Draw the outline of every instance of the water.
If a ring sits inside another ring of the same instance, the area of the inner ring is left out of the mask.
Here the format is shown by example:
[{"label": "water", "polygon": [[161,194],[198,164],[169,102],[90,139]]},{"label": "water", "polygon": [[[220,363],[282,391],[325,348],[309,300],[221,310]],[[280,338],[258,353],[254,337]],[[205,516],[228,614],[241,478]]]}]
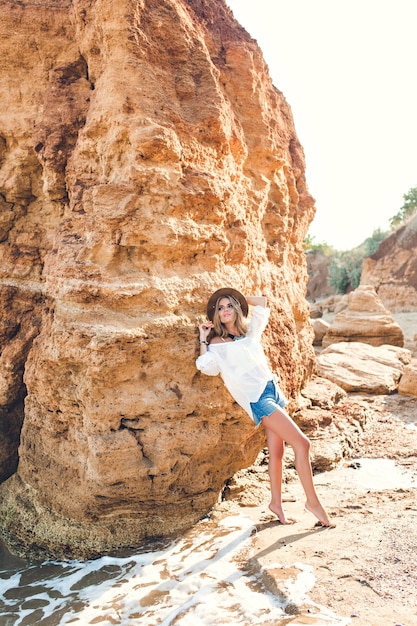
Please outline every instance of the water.
[{"label": "water", "polygon": [[[85,562],[49,562],[33,564],[12,557],[3,546],[0,550],[0,626],[26,626],[30,625],[55,626],[68,624],[109,626],[116,624],[124,626],[174,626],[262,625],[268,626],[312,624],[342,626],[350,623],[350,619],[336,616],[330,611],[310,601],[307,594],[315,584],[314,572],[310,566],[298,563],[287,569],[276,563],[264,568],[252,556],[255,528],[252,521],[244,515],[235,515],[216,520],[206,519],[176,540],[137,554],[120,557],[105,557]],[[280,573],[271,586],[272,574],[278,568]]]}]

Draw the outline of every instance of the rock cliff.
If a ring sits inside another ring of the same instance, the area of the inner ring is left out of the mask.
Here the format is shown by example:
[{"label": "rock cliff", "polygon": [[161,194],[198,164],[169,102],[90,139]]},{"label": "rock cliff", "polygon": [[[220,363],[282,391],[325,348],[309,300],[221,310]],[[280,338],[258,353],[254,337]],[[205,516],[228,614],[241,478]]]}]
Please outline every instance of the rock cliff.
[{"label": "rock cliff", "polygon": [[329,269],[331,257],[325,255],[322,251],[311,250],[306,253],[308,279],[306,296],[309,302],[314,302],[318,299],[326,298],[336,294],[336,289],[329,284]]},{"label": "rock cliff", "polygon": [[49,2],[1,1],[0,24],[2,46],[0,67],[3,95],[0,106],[0,223],[1,369],[0,514],[3,532],[16,552],[83,557],[142,543],[145,538],[173,533],[189,526],[210,510],[228,477],[252,463],[264,442],[263,435],[231,400],[219,380],[201,376],[193,364],[198,350],[196,326],[204,315],[204,305],[211,292],[227,283],[247,293],[267,295],[273,312],[265,337],[265,348],[293,404],[314,366],[311,328],[305,294],[307,278],[303,241],[315,210],[306,185],[303,152],[295,133],[290,107],[271,81],[257,43],[240,27],[222,0],[56,0]]},{"label": "rock cliff", "polygon": [[392,312],[416,311],[417,307],[417,213],[408,222],[394,232],[380,244],[376,253],[369,257],[364,259],[360,284],[373,285],[383,303]]}]

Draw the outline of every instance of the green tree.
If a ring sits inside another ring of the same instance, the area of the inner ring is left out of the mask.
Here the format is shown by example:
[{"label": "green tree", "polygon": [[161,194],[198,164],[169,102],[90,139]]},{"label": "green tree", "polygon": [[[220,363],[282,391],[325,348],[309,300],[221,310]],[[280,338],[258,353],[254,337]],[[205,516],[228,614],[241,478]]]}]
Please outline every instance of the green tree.
[{"label": "green tree", "polygon": [[304,240],[305,250],[307,252],[311,251],[316,252],[321,252],[327,256],[328,256],[334,253],[334,248],[325,242],[316,243],[314,236],[307,234]]},{"label": "green tree", "polygon": [[362,263],[364,256],[363,252],[358,248],[353,250],[344,252],[338,252],[334,254],[329,269],[329,284],[336,289],[337,293],[346,293],[349,289],[356,289],[360,282],[362,267]]},{"label": "green tree", "polygon": [[403,222],[417,211],[417,187],[412,188],[405,194],[403,196],[404,203],[398,212],[389,220],[391,228],[394,229],[403,223]]}]

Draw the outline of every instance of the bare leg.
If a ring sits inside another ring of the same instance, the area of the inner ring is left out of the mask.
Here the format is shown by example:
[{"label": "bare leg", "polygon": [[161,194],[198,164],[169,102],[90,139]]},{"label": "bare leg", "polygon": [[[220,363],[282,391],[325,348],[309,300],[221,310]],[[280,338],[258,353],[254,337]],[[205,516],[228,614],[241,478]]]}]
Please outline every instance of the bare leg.
[{"label": "bare leg", "polygon": [[271,491],[271,502],[268,508],[278,517],[281,524],[290,524],[295,521],[290,518],[286,518],[282,506],[282,463],[285,447],[284,441],[270,429],[266,428],[267,439],[269,455],[269,464],[268,468],[269,472]]},{"label": "bare leg", "polygon": [[280,408],[275,411],[269,417],[264,417],[262,421],[268,436],[268,430],[272,431],[278,438],[292,446],[295,457],[295,465],[306,496],[305,508],[317,517],[317,518],[323,526],[333,526],[327,514],[320,502],[314,486],[310,460],[309,458],[310,442],[286,412],[286,411]]}]

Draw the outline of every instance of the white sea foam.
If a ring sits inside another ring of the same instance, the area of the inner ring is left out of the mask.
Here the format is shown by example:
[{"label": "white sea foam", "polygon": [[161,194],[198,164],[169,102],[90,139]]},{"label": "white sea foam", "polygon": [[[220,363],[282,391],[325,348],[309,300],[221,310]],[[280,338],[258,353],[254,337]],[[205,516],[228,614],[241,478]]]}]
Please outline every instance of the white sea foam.
[{"label": "white sea foam", "polygon": [[[285,609],[291,605],[291,624],[343,625],[351,623],[349,619],[338,617],[325,608],[316,605],[308,599],[308,594],[315,582],[312,567],[299,563],[287,569],[278,564],[270,565],[266,571],[252,556],[254,526],[250,519],[241,514],[218,521],[204,520],[183,536],[162,548],[124,557],[103,557],[89,562],[49,563],[33,566],[20,567],[13,573],[12,568],[0,570],[0,611],[4,626],[20,626],[40,623],[49,626],[71,624],[85,626],[89,624],[132,626],[172,626],[176,624],[183,626],[253,625],[289,623],[289,616]],[[278,593],[274,593],[265,584],[265,574],[281,568]]]}]

